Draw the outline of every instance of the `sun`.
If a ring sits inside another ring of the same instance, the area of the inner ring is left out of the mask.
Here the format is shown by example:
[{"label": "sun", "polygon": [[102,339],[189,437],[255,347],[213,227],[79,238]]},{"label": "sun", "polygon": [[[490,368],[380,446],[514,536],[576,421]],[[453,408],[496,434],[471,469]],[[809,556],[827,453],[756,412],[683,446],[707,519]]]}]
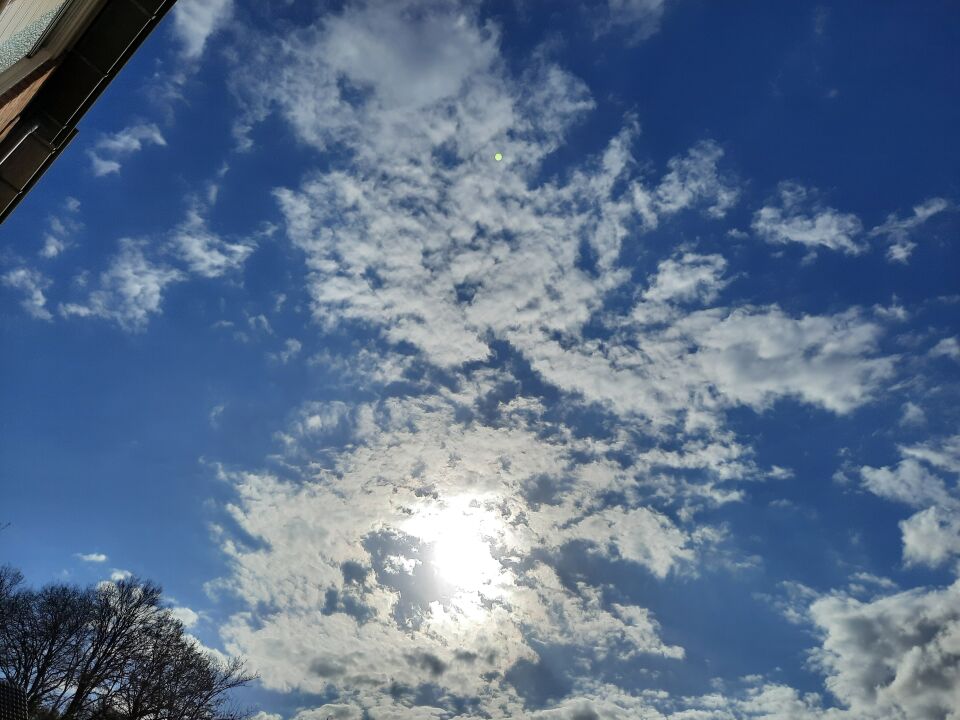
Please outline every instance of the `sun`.
[{"label": "sun", "polygon": [[475,499],[460,497],[422,508],[410,519],[408,530],[432,547],[428,556],[440,579],[460,593],[478,593],[488,597],[500,594],[500,586],[504,576],[504,571],[500,563],[491,553],[491,545],[502,533],[502,523],[494,514],[487,510]]}]

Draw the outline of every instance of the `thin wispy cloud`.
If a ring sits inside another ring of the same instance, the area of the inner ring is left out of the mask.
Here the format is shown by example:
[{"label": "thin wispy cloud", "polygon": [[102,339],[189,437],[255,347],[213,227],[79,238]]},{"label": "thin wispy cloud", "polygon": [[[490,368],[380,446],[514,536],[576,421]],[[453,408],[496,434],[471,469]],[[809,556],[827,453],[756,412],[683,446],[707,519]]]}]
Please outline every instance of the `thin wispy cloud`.
[{"label": "thin wispy cloud", "polygon": [[19,293],[21,297],[19,301],[20,307],[30,316],[36,319],[49,321],[54,317],[47,306],[47,299],[45,292],[52,283],[50,279],[37,270],[27,267],[20,267],[5,272],[0,277],[0,284],[9,289]]},{"label": "thin wispy cloud", "polygon": [[101,137],[88,152],[93,174],[97,177],[120,173],[122,162],[148,145],[166,146],[166,141],[156,124],[139,124],[130,126],[112,134],[106,134]]},{"label": "thin wispy cloud", "polygon": [[856,255],[866,251],[867,245],[858,239],[864,229],[862,223],[856,215],[839,211],[821,204],[811,197],[811,192],[803,186],[793,183],[782,183],[779,189],[780,204],[766,206],[755,212],[752,226],[754,231],[767,242],[778,244],[798,243],[814,251],[821,248]]},{"label": "thin wispy cloud", "polygon": [[885,222],[870,231],[870,237],[885,237],[889,243],[886,253],[888,260],[895,262],[907,263],[917,244],[911,237],[915,231],[932,217],[952,208],[951,203],[943,198],[931,198],[915,206],[912,215],[903,219],[892,213]]},{"label": "thin wispy cloud", "polygon": [[223,27],[231,19],[234,8],[234,0],[181,0],[173,7],[173,30],[181,44],[183,54],[187,59],[196,60],[202,55],[209,38]]}]

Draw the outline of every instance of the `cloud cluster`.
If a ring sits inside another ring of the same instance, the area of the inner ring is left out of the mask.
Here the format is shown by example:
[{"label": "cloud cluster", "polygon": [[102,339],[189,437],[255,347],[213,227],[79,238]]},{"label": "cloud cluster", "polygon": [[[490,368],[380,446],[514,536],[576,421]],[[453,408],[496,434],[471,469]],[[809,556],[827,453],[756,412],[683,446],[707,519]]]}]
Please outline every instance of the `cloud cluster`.
[{"label": "cloud cluster", "polygon": [[827,675],[827,688],[850,709],[847,716],[869,718],[881,717],[925,720],[956,718],[960,703],[960,586],[960,581],[942,590],[900,592],[866,604],[845,596],[829,596],[814,602],[810,609],[811,618],[824,634],[823,646],[812,657]]},{"label": "cloud cluster", "polygon": [[152,317],[161,313],[163,300],[170,287],[194,277],[212,279],[240,272],[257,247],[257,240],[254,236],[231,241],[210,229],[207,216],[216,198],[213,191],[207,203],[190,198],[185,219],[171,230],[154,239],[121,238],[118,242],[118,251],[108,259],[107,268],[100,272],[97,286],[82,297],[59,303],[58,310],[62,317],[97,318],[113,322],[126,331],[144,331]]},{"label": "cloud cluster", "polygon": [[[282,451],[272,459],[284,472],[221,470],[238,494],[219,538],[232,569],[210,591],[232,593],[243,605],[220,629],[228,650],[249,655],[272,690],[328,693],[337,699],[300,716],[445,717],[465,708],[494,717],[821,717],[820,700],[784,686],[762,683],[727,697],[678,698],[626,691],[559,670],[573,689],[549,711],[527,705],[524,673],[540,672],[552,653],[563,652],[587,668],[648,656],[681,663],[686,648],[665,639],[655,613],[611,587],[564,574],[562,561],[573,552],[659,580],[699,572],[699,564],[724,542],[724,529],[697,522],[699,512],[742,499],[741,482],[790,475],[786,468],[763,469],[726,425],[726,411],[739,406],[763,412],[785,397],[842,415],[866,404],[895,372],[896,360],[880,352],[885,318],[856,307],[826,315],[790,314],[777,305],[742,305],[727,297],[729,259],[689,248],[658,257],[637,291],[622,258],[684,211],[721,221],[741,195],[716,143],[706,140],[674,155],[659,172],[644,172],[635,152],[640,130],[631,117],[598,155],[557,181],[540,178],[542,163],[594,106],[585,86],[542,54],[516,74],[499,58],[498,29],[469,10],[439,1],[352,4],[282,38],[258,34],[234,71],[234,89],[247,111],[237,135],[249,145],[254,124],[275,112],[286,119],[298,139],[331,161],[297,186],[275,190],[286,236],[305,258],[313,318],[320,333],[362,330],[371,344],[341,358],[327,351],[311,359],[368,399],[307,400],[277,437]],[[784,187],[783,207],[757,215],[760,230],[776,242],[797,242],[860,253],[852,217],[810,204],[800,189]],[[530,375],[551,390],[553,401],[523,387]],[[297,341],[275,357],[284,363],[303,347]],[[587,424],[577,421],[587,411],[604,419]]]},{"label": "cloud cluster", "polygon": [[[903,541],[905,561],[909,564],[918,564],[936,567],[960,556],[960,496],[957,481],[960,476],[960,434],[916,445],[899,447],[902,459],[896,466],[878,468],[867,466],[859,468],[864,488],[876,495],[920,509],[915,514],[900,523]],[[953,479],[948,483],[943,477],[944,473]]]},{"label": "cloud cluster", "polygon": [[[658,165],[643,161],[639,122],[631,115],[594,156],[550,176],[543,171],[574,128],[589,121],[595,104],[587,87],[540,48],[523,68],[512,66],[500,54],[500,28],[474,5],[436,0],[346,3],[300,30],[238,32],[230,83],[242,109],[235,131],[241,149],[251,149],[257,124],[276,113],[318,165],[290,186],[273,189],[285,237],[305,264],[312,326],[292,331],[262,308],[245,309],[237,340],[269,339],[272,372],[304,361],[331,381],[328,396],[306,395],[280,431],[267,469],[217,468],[236,494],[215,534],[229,569],[207,589],[233,609],[218,629],[227,651],[248,656],[268,689],[324,697],[293,719],[523,717],[541,720],[795,718],[802,720],[945,718],[957,702],[957,586],[908,590],[867,572],[854,572],[844,589],[825,592],[789,579],[779,584],[788,599],[772,602],[788,619],[817,633],[812,664],[841,708],[760,675],[705,695],[685,697],[642,687],[626,678],[659,679],[652,667],[680,668],[695,653],[630,586],[633,580],[654,588],[757,562],[733,542],[714,511],[749,497],[749,483],[792,478],[790,468],[766,467],[728,419],[737,410],[763,414],[787,400],[836,416],[853,414],[891,386],[901,360],[884,351],[884,334],[903,308],[834,308],[816,314],[738,298],[736,257],[680,234],[678,218],[718,224],[742,201],[742,189],[716,140],[702,139]],[[192,277],[212,279],[241,273],[257,247],[255,239],[222,237],[208,218],[219,185],[211,182],[204,201],[191,199],[184,220],[152,240],[124,238],[90,289],[58,305],[61,316],[98,317],[139,332],[159,313],[169,288]],[[960,435],[902,446],[896,465],[858,468],[862,489],[914,509],[901,526],[906,564],[940,567],[960,556]],[[906,261],[916,228],[950,204],[934,198],[866,233],[858,216],[825,206],[811,189],[784,182],[777,199],[752,213],[752,230],[768,243],[861,256],[870,237],[888,238],[892,260]],[[181,0],[172,17],[186,59],[194,61],[233,14],[233,0]],[[658,30],[666,0],[606,0],[593,29],[646,39]],[[119,172],[121,158],[164,139],[156,125],[136,125],[99,140],[89,154],[96,175]],[[33,316],[51,320],[45,275],[22,266],[0,276]],[[903,404],[903,427],[923,426],[923,410]],[[946,338],[928,356],[960,357],[955,338]],[[172,610],[187,627],[200,624],[200,614],[180,606]],[[208,416],[217,429],[225,403]],[[57,235],[44,256],[62,251]]]},{"label": "cloud cluster", "polygon": [[[820,314],[789,312],[779,305],[738,303],[732,259],[691,242],[658,244],[682,214],[721,222],[742,197],[719,144],[707,139],[680,149],[660,168],[642,161],[640,126],[631,115],[595,156],[549,179],[543,165],[595,106],[586,86],[540,51],[525,68],[512,69],[499,54],[499,28],[470,7],[434,0],[352,3],[291,34],[243,34],[231,83],[245,111],[236,128],[242,146],[252,144],[254,125],[276,112],[309,150],[327,157],[297,185],[273,190],[287,239],[305,261],[313,332],[364,336],[365,342],[307,357],[307,331],[283,340],[264,313],[244,311],[250,336],[273,337],[274,368],[305,360],[339,382],[334,398],[305,398],[279,433],[272,470],[220,469],[237,494],[216,536],[230,568],[209,590],[231,595],[238,608],[218,627],[227,651],[248,656],[270,690],[324,694],[329,703],[300,711],[296,718],[425,717],[637,718],[872,717],[895,712],[934,717],[951,697],[938,689],[951,678],[954,617],[944,610],[946,589],[898,593],[863,574],[843,592],[824,595],[796,582],[787,608],[793,621],[814,626],[823,643],[813,654],[830,690],[849,710],[824,710],[821,697],[758,678],[732,692],[686,698],[607,683],[648,660],[680,666],[689,655],[653,610],[621,589],[571,569],[579,561],[658,584],[723,566],[742,567],[755,561],[727,547],[727,527],[704,522],[705,512],[745,499],[746,483],[791,476],[790,469],[760,466],[750,445],[728,428],[727,413],[739,407],[763,414],[785,398],[841,416],[866,405],[895,376],[898,361],[881,350],[890,313],[853,307]],[[218,186],[212,183],[205,201],[191,200],[184,220],[152,241],[124,238],[90,290],[58,306],[61,315],[107,319],[130,331],[143,331],[176,283],[240,273],[258,244],[220,236],[207,220]],[[864,489],[917,510],[901,524],[906,562],[941,566],[960,553],[958,500],[943,476],[959,466],[956,438],[904,447],[897,466],[859,470]],[[820,204],[812,190],[784,183],[778,202],[753,214],[753,231],[766,240],[860,255],[866,248],[859,219]],[[200,58],[206,39],[230,18],[231,2],[183,3],[173,15],[187,58]],[[100,140],[90,154],[96,174],[118,172],[121,158],[163,138],[156,126],[139,125]],[[906,630],[893,650],[856,629],[901,617],[900,602],[928,613],[924,629]],[[24,267],[3,274],[3,284],[24,293],[27,312],[50,320],[44,275]],[[611,0],[608,7],[642,39],[656,31],[665,3]],[[931,201],[869,233],[903,243],[922,221],[945,208]],[[551,708],[531,699],[531,683],[561,687]],[[858,655],[888,658],[887,675],[849,660]],[[197,612],[175,608],[185,625],[199,624]],[[947,340],[930,354],[952,355]],[[215,428],[224,404],[209,416]]]},{"label": "cloud cluster", "polygon": [[[292,482],[262,473],[226,473],[240,494],[230,513],[254,545],[227,540],[224,547],[233,562],[233,572],[216,586],[241,596],[256,612],[236,614],[222,630],[230,652],[243,652],[258,663],[268,687],[319,692],[332,685],[347,696],[369,686],[359,699],[368,704],[394,684],[414,690],[427,682],[459,697],[513,697],[508,671],[520,661],[535,663],[544,644],[627,658],[642,653],[682,659],[683,649],[662,642],[654,615],[644,608],[610,600],[607,589],[564,582],[548,563],[533,560],[535,552],[560,552],[567,543],[587,543],[603,554],[614,547],[622,558],[661,576],[694,556],[687,535],[669,519],[642,506],[585,513],[585,508],[603,506],[602,494],[614,489],[630,492],[629,475],[601,457],[587,463],[580,458],[593,444],[547,439],[526,424],[527,405],[513,402],[501,407],[501,423],[457,423],[458,406],[471,399],[469,393],[430,399],[399,399],[358,407],[347,417],[342,406],[309,408],[289,429],[290,441],[320,443],[347,428],[351,439],[328,460],[330,467],[307,469],[309,476]],[[453,558],[444,545],[455,543]]]}]

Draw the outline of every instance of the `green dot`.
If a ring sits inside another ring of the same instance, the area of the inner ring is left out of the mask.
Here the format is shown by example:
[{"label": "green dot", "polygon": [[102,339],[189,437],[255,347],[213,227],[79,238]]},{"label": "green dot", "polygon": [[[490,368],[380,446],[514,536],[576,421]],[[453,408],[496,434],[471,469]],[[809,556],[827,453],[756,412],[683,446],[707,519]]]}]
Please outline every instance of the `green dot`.
[{"label": "green dot", "polygon": [[502,161],[503,157],[502,153],[498,152],[494,155],[494,160],[498,162]]}]

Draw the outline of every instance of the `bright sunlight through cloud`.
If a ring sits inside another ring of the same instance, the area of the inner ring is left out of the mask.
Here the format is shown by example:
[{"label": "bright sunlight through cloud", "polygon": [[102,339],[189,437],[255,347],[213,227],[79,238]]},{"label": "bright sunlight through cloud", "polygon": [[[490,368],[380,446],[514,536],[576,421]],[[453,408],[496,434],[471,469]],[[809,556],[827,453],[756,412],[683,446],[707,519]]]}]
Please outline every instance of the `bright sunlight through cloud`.
[{"label": "bright sunlight through cloud", "polygon": [[458,496],[435,505],[425,506],[418,510],[405,530],[432,546],[431,561],[440,579],[455,589],[455,595],[479,595],[488,598],[500,595],[504,582],[508,580],[500,562],[491,555],[491,545],[502,533],[502,523],[494,514],[485,509],[479,500],[463,496]]}]

